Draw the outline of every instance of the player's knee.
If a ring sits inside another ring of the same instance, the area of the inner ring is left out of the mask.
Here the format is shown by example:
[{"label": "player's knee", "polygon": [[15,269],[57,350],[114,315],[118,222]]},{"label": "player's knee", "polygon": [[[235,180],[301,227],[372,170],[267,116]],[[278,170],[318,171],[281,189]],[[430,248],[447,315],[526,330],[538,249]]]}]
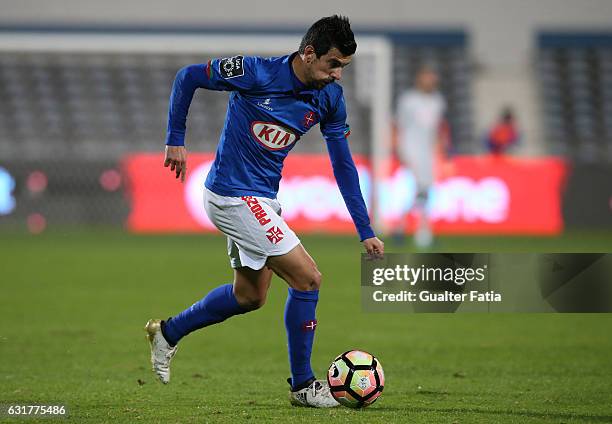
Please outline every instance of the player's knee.
[{"label": "player's knee", "polygon": [[295,288],[302,291],[308,291],[319,290],[322,280],[322,275],[318,269],[315,267],[305,275],[297,283]]},{"label": "player's knee", "polygon": [[251,311],[261,308],[265,304],[266,300],[266,296],[267,295],[263,294],[252,293],[247,295],[236,295],[236,299],[239,305],[244,309]]},{"label": "player's knee", "polygon": [[313,275],[311,283],[312,290],[319,290],[322,282],[322,276],[321,272],[317,269],[315,268],[313,272]]},{"label": "player's knee", "polygon": [[246,304],[245,309],[249,310],[250,311],[256,310],[262,307],[265,303],[266,299],[265,297],[260,297],[262,298],[252,299]]}]

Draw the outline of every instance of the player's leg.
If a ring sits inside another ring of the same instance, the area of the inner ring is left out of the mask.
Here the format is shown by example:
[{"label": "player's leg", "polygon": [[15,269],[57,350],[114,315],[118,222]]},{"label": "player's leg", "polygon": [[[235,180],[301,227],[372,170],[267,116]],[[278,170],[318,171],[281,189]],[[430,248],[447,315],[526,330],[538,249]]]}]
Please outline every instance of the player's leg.
[{"label": "player's leg", "polygon": [[273,272],[265,267],[259,270],[253,270],[247,267],[242,267],[234,270],[234,283],[222,285],[212,290],[203,298],[177,315],[162,323],[161,331],[170,345],[176,345],[178,341],[193,331],[224,321],[232,316],[248,312],[257,309],[264,304]]},{"label": "player's leg", "polygon": [[296,290],[305,291],[318,291],[322,280],[322,276],[315,262],[305,249],[301,243],[283,255],[271,256],[267,259],[266,265],[280,277],[287,282],[290,287]]},{"label": "player's leg", "polygon": [[[265,242],[272,243],[261,226],[259,215],[263,207],[250,197],[246,200],[241,198],[220,196],[206,189],[204,193],[204,206],[208,216],[218,229],[228,236],[228,253],[231,265],[234,270],[234,283],[220,286],[212,290],[203,298],[177,315],[165,321],[151,319],[147,324],[146,328],[151,344],[151,358],[153,369],[164,383],[169,382],[169,363],[176,350],[177,343],[188,334],[198,329],[224,321],[234,315],[245,313],[263,306],[272,276],[272,271],[265,266],[267,255],[258,246]],[[294,234],[288,232],[287,237],[280,231],[274,245],[293,242],[292,235],[297,240]],[[262,202],[271,215],[275,214],[271,206]],[[260,205],[258,210],[252,211],[253,205]],[[259,234],[257,240],[253,240],[252,234]]]},{"label": "player's leg", "polygon": [[[406,231],[409,215],[415,211],[415,202],[411,204],[408,202],[404,204],[399,212],[398,224],[392,231],[391,238],[397,246],[405,244]],[[412,160],[410,156],[406,151],[406,149],[400,147],[398,154],[398,158],[402,167],[403,167],[405,171],[412,170]],[[406,194],[410,193],[409,186],[405,190]]]},{"label": "player's leg", "polygon": [[239,304],[244,308],[250,311],[255,310],[263,306],[266,300],[267,294],[271,281],[273,275],[273,271],[267,267],[257,270],[246,267],[242,267],[234,270],[235,274],[233,289],[234,296]]},{"label": "player's leg", "polygon": [[431,222],[429,210],[429,197],[431,189],[434,183],[434,159],[433,152],[424,151],[420,153],[420,158],[413,170],[417,189],[414,205],[414,210],[417,220],[417,227],[414,236],[414,243],[419,248],[427,248],[431,246],[433,242],[433,235],[431,227]]},{"label": "player's leg", "polygon": [[162,332],[167,341],[172,345],[176,345],[180,339],[193,331],[222,321],[234,315],[245,313],[262,305],[271,279],[272,272],[265,267],[265,257],[249,256],[240,251],[238,243],[242,244],[244,237],[248,235],[250,231],[243,223],[250,218],[255,224],[259,225],[244,201],[238,198],[224,197],[205,189],[204,194],[204,207],[208,216],[218,229],[227,235],[227,249],[231,265],[234,270],[234,284],[225,284],[214,289],[203,298],[181,313],[162,323]]},{"label": "player's leg", "polygon": [[259,270],[255,270],[245,267],[241,267],[234,270],[234,284],[226,284],[218,287],[209,292],[205,297],[182,312],[166,321],[150,320],[145,327],[151,344],[151,360],[153,370],[164,384],[170,381],[170,362],[176,353],[178,341],[195,330],[221,322],[234,315],[241,314],[257,309],[264,304],[272,275],[272,271],[265,267]]},{"label": "player's leg", "polygon": [[268,258],[267,264],[276,274],[287,282],[289,286],[287,300],[285,308],[285,323],[288,339],[289,355],[292,378],[291,384],[294,389],[314,379],[314,375],[310,363],[310,359],[316,326],[316,308],[321,280],[321,275],[314,261],[300,243],[287,254]]},{"label": "player's leg", "polygon": [[321,275],[314,261],[300,243],[287,254],[269,257],[266,264],[278,275],[289,284],[288,295],[285,310],[285,323],[288,340],[289,357],[292,377],[290,383],[292,387],[290,398],[293,404],[302,406],[331,407],[338,405],[329,392],[327,384],[316,380],[310,362],[315,331],[317,325],[316,314],[316,309],[321,281]]},{"label": "player's leg", "polygon": [[414,211],[416,216],[417,224],[414,236],[414,242],[417,248],[427,248],[431,246],[433,242],[433,233],[431,227],[431,223],[429,211],[429,200],[430,186],[423,184],[418,184],[414,207]]}]

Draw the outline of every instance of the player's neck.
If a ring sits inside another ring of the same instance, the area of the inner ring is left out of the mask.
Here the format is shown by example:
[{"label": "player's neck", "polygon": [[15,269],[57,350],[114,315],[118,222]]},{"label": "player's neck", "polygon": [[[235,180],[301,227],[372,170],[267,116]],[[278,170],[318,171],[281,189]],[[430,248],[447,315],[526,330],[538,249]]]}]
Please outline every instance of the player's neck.
[{"label": "player's neck", "polygon": [[303,84],[306,85],[306,78],[304,62],[299,54],[296,54],[293,59],[291,65],[293,71],[298,80]]}]

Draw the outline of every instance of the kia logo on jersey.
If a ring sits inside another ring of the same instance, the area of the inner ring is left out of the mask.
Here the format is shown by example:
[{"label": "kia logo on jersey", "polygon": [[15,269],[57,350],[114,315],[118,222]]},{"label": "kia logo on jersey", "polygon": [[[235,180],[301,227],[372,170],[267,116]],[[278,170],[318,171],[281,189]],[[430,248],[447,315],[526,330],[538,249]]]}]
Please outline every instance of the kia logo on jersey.
[{"label": "kia logo on jersey", "polygon": [[286,148],[293,144],[298,138],[291,130],[276,124],[267,122],[255,121],[251,123],[251,133],[259,143],[268,149],[273,150],[278,150]]}]

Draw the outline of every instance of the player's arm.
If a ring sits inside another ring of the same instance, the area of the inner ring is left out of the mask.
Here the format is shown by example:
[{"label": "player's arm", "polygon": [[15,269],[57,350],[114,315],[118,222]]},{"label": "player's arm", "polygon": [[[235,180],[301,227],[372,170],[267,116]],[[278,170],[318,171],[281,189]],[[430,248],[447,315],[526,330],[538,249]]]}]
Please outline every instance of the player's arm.
[{"label": "player's arm", "polygon": [[442,98],[442,109],[438,125],[438,129],[436,143],[437,154],[443,159],[447,159],[451,151],[451,137],[450,126],[448,120],[446,116],[446,101]]},{"label": "player's arm", "polygon": [[196,64],[185,66],[177,72],[173,85],[169,103],[168,122],[164,166],[176,172],[176,178],[181,177],[181,181],[185,180],[187,153],[185,146],[186,120],[195,91],[199,88],[222,91],[247,90],[253,88],[256,83],[256,66],[257,58],[236,56],[229,58],[211,60],[205,64]]},{"label": "player's arm", "polygon": [[404,132],[407,126],[409,126],[413,118],[411,111],[412,109],[410,100],[411,96],[409,93],[405,92],[399,96],[396,109],[395,123],[397,130],[396,149],[397,157],[404,166],[412,166],[409,162],[409,156],[407,150],[406,141],[404,138]]},{"label": "player's arm", "polygon": [[371,227],[367,209],[360,189],[358,173],[351,154],[348,142],[349,128],[346,122],[346,109],[342,95],[333,114],[321,123],[321,130],[325,139],[335,178],[348,210],[366,250],[370,255],[382,255],[384,251],[384,243],[376,237]]}]

